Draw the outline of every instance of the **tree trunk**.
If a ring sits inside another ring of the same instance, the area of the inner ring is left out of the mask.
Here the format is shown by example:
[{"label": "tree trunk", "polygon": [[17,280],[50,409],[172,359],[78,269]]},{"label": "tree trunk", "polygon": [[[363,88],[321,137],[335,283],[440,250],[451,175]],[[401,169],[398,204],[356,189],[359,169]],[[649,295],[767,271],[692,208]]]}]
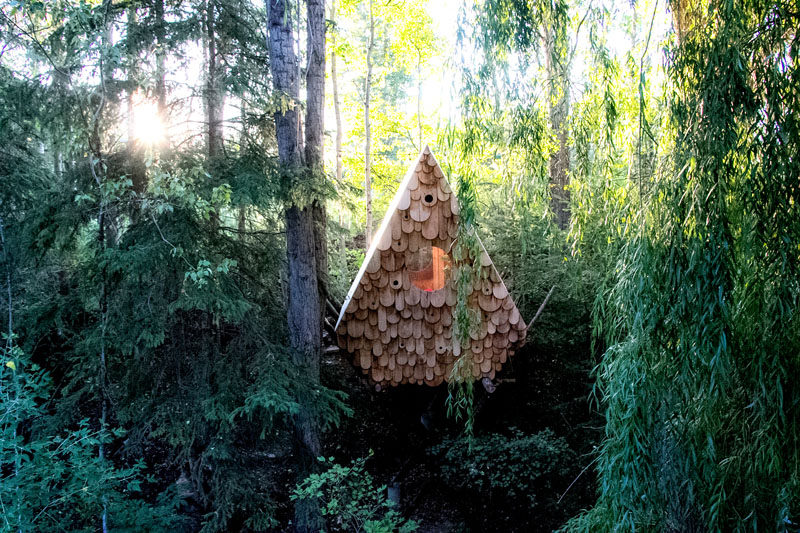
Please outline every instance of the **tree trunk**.
[{"label": "tree trunk", "polygon": [[134,46],[133,36],[134,36],[137,24],[137,14],[135,6],[128,6],[127,11],[126,40],[126,52],[128,64],[127,75],[128,84],[127,97],[127,149],[130,154],[133,150],[136,133],[135,129],[134,112],[134,96],[138,87],[137,77],[138,71],[138,64],[136,55],[133,50]]},{"label": "tree trunk", "polygon": [[154,11],[156,22],[155,30],[156,42],[156,72],[155,93],[157,101],[157,109],[158,117],[164,128],[164,136],[166,141],[167,126],[168,122],[166,98],[165,66],[166,50],[166,32],[165,19],[164,0],[154,0]]},{"label": "tree trunk", "polygon": [[218,60],[218,51],[215,24],[215,8],[213,0],[207,0],[205,14],[205,31],[204,35],[206,63],[206,76],[204,92],[204,98],[207,128],[207,153],[210,159],[222,155],[223,144],[222,123],[223,96],[220,86],[220,76]]},{"label": "tree trunk", "polygon": [[[338,85],[335,42],[336,34],[334,31],[331,38],[332,42],[331,61],[331,74],[336,126],[335,150],[336,160],[336,177],[338,183],[342,178],[342,142],[343,134]],[[336,2],[333,0],[329,17],[332,23],[335,23],[336,7]]]},{"label": "tree trunk", "polygon": [[[100,122],[107,102],[107,85],[113,73],[112,65],[107,61],[106,52],[112,45],[111,25],[108,16],[112,0],[105,0],[104,5],[106,15],[104,21],[102,46],[99,53],[100,65],[100,100],[94,112],[89,144],[93,156],[90,167],[100,198],[97,220],[98,224],[97,240],[98,244],[98,259],[103,256],[108,242],[106,231],[108,204],[103,192],[106,179],[107,163],[105,159]],[[101,434],[105,433],[107,418],[107,388],[106,345],[105,341],[108,301],[107,278],[107,269],[104,263],[101,269],[101,285],[99,289],[100,330],[98,383],[100,410],[99,430]],[[107,495],[103,494],[102,498],[103,506],[100,523],[102,533],[108,533]],[[105,463],[106,456],[103,441],[98,442],[98,454],[101,464]]]},{"label": "tree trunk", "polygon": [[307,47],[308,61],[306,75],[307,98],[306,107],[305,134],[305,149],[306,165],[314,171],[322,171],[323,161],[324,106],[325,62],[325,33],[324,0],[307,0]]},{"label": "tree trunk", "polygon": [[372,70],[372,66],[371,57],[374,44],[374,30],[373,5],[372,0],[369,1],[370,32],[366,56],[367,71],[365,81],[365,96],[364,113],[365,135],[365,188],[366,210],[366,226],[365,230],[366,246],[368,250],[370,246],[372,238],[372,202],[371,179],[371,136],[370,113],[370,97]]},{"label": "tree trunk", "polygon": [[[206,66],[206,77],[204,91],[204,103],[207,127],[206,146],[208,160],[212,161],[223,155],[224,141],[222,127],[222,115],[224,104],[224,94],[220,86],[222,76],[219,59],[220,52],[218,36],[216,31],[215,0],[206,0],[204,37]],[[210,212],[210,222],[213,228],[218,228],[220,224],[219,212],[215,209]]]},{"label": "tree trunk", "polygon": [[567,188],[569,181],[570,157],[568,143],[568,126],[567,121],[569,109],[569,97],[568,74],[565,69],[566,59],[563,53],[564,43],[562,42],[564,29],[556,27],[555,23],[545,27],[545,35],[546,70],[549,83],[549,118],[551,127],[557,139],[558,147],[556,151],[550,155],[549,166],[551,209],[554,214],[556,222],[559,228],[566,229],[570,220],[569,205],[570,194]]},{"label": "tree trunk", "polygon": [[[135,126],[135,96],[139,89],[138,76],[138,58],[134,51],[134,44],[133,40],[138,22],[136,8],[130,5],[127,11],[127,58],[129,66],[127,76],[128,89],[127,100],[128,128],[128,139],[126,147],[126,160],[122,166],[122,171],[131,179],[133,191],[142,195],[147,189],[148,183],[142,143],[136,138],[137,132]],[[134,202],[130,214],[133,221],[138,221],[140,216],[139,204]]]},{"label": "tree trunk", "polygon": [[[314,206],[302,208],[294,205],[286,209],[286,227],[288,270],[288,294],[287,317],[290,343],[295,363],[312,384],[319,382],[319,361],[321,345],[321,322],[315,239]],[[290,171],[303,165],[299,131],[299,115],[296,102],[299,95],[299,79],[293,42],[292,20],[288,12],[288,0],[267,0],[269,16],[269,35],[270,63],[275,90],[288,96],[293,101],[287,110],[274,114],[280,163],[285,170]],[[318,426],[307,408],[301,407],[295,419],[295,446],[299,464],[298,475],[301,479],[311,471],[321,451]],[[308,51],[312,56],[310,63],[315,63],[310,81],[309,96],[310,121],[320,131],[310,133],[310,139],[321,143],[322,116],[317,94],[310,96],[313,91],[321,91],[324,97],[324,85],[319,88],[318,77],[319,60],[314,57],[320,49],[314,42]],[[322,522],[318,510],[310,501],[296,502],[295,511],[295,530],[305,532],[320,531]],[[309,2],[309,19],[310,39],[322,39],[322,73],[324,77],[324,22],[320,33],[317,17],[325,15],[321,3]],[[309,155],[319,158],[321,168],[321,145],[309,147]]]},{"label": "tree trunk", "polygon": [[287,109],[274,115],[279,158],[281,164],[289,167],[296,167],[302,165],[302,157],[299,147],[299,125],[297,103],[299,95],[299,82],[292,36],[292,25],[287,13],[288,0],[266,0],[269,14],[269,31],[270,65],[273,81],[274,89],[292,100]]},{"label": "tree trunk", "polygon": [[[100,318],[101,324],[99,364],[99,382],[101,411],[100,418],[100,432],[105,433],[107,421],[107,372],[105,338],[108,305],[107,278],[107,271],[104,265],[102,271],[100,297]],[[99,255],[102,256],[105,250],[106,242],[105,228],[106,208],[105,201],[101,200],[98,218],[98,231]],[[106,497],[104,494],[103,499],[103,510],[101,518],[101,529],[103,533],[108,533],[108,521]],[[106,459],[104,445],[101,440],[98,446],[98,455],[102,464]],[[102,179],[98,179],[98,185],[102,183]]]},{"label": "tree trunk", "polygon": [[[247,126],[247,107],[246,96],[244,93],[240,99],[240,107],[241,127],[239,145],[239,153],[241,154],[245,152],[248,143]],[[238,237],[240,241],[245,241],[245,236],[247,224],[247,204],[243,203],[238,207],[238,219],[237,228],[239,233]]]},{"label": "tree trunk", "polygon": [[[64,171],[64,154],[62,144],[59,138],[60,133],[59,129],[54,128],[54,133],[52,141],[53,159],[53,166],[54,174],[57,178],[61,177]],[[52,72],[53,80],[53,89],[59,101],[64,101],[66,97],[66,93],[70,83],[70,76],[61,68],[54,68]]]},{"label": "tree trunk", "polygon": [[419,143],[418,149],[421,151],[423,147],[423,139],[421,115],[422,82],[422,52],[418,48],[417,52],[418,56],[417,69],[418,80],[417,81],[417,120]]},{"label": "tree trunk", "polygon": [[[13,311],[11,266],[10,255],[6,242],[2,216],[0,216],[0,248],[2,248],[2,261],[5,267],[5,277],[7,296],[7,332],[5,346],[5,356],[11,359],[14,345],[13,324]],[[14,420],[10,423],[13,427],[12,437],[14,464],[12,478],[16,486],[15,491],[15,509],[17,522],[20,526],[17,531],[21,533],[22,515],[22,499],[20,495],[20,472],[22,465],[22,460],[17,439],[20,422],[20,408],[13,409]],[[15,386],[13,396],[3,391],[3,380],[0,380],[0,397],[4,397],[11,402],[16,403],[20,401],[20,392],[19,379],[17,373],[19,369],[14,371],[13,381]]]},{"label": "tree trunk", "polygon": [[[325,75],[325,43],[326,29],[324,7],[324,0],[307,0],[307,46],[308,62],[306,74],[306,84],[307,92],[305,134],[305,161],[315,179],[325,181],[323,155],[324,143]],[[328,270],[327,215],[324,199],[315,199],[312,205],[314,224],[314,237],[316,268],[319,297],[320,325],[323,322],[326,310],[325,303],[327,295]]]}]

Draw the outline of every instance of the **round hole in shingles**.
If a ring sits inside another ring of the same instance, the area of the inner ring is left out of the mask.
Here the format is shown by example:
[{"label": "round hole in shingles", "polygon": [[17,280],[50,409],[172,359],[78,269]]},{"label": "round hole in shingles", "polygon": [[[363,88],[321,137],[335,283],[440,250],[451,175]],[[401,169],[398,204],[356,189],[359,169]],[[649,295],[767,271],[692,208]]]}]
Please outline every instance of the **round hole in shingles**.
[{"label": "round hole in shingles", "polygon": [[397,279],[393,280],[392,284],[394,285],[392,286],[398,286],[399,284],[399,280],[395,280]]},{"label": "round hole in shingles", "polygon": [[431,194],[426,194],[424,198],[424,201],[427,203],[432,203],[434,199],[433,195]]}]

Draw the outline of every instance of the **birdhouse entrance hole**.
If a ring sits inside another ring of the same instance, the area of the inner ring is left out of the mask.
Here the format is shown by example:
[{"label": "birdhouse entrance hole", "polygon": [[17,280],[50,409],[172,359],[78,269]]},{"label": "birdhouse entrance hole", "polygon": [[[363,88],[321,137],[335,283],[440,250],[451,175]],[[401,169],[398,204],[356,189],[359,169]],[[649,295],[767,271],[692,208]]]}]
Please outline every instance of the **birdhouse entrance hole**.
[{"label": "birdhouse entrance hole", "polygon": [[445,285],[449,276],[451,264],[450,258],[446,252],[440,248],[435,246],[420,248],[420,249],[409,257],[408,263],[409,279],[414,286],[427,292],[435,291],[443,288]]}]

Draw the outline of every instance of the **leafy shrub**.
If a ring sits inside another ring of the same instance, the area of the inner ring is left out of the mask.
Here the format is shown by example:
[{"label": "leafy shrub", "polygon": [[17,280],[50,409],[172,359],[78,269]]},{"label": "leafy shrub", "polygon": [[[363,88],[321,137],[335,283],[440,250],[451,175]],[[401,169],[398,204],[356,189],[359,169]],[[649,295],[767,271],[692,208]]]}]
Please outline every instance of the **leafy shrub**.
[{"label": "leafy shrub", "polygon": [[517,429],[512,429],[510,435],[490,434],[474,438],[471,443],[465,438],[447,439],[441,444],[430,449],[430,453],[440,461],[440,473],[447,486],[476,493],[482,496],[481,500],[487,502],[488,498],[507,501],[511,504],[541,505],[547,500],[538,496],[542,493],[553,494],[553,479],[566,475],[568,466],[574,455],[563,438],[555,436],[552,430],[547,429],[532,435],[525,434]]},{"label": "leafy shrub", "polygon": [[417,529],[416,522],[404,519],[394,508],[394,503],[386,498],[386,486],[376,486],[371,476],[365,469],[366,458],[354,460],[349,466],[336,464],[332,458],[318,458],[325,469],[320,473],[310,475],[297,486],[292,496],[292,500],[309,500],[317,504],[322,515],[327,522],[327,531],[339,531],[373,533],[413,532]]},{"label": "leafy shrub", "polygon": [[45,401],[50,395],[51,381],[49,374],[30,361],[27,355],[4,334],[6,344],[0,348],[0,476],[0,531],[93,531],[102,516],[106,517],[109,528],[115,531],[165,531],[180,524],[180,520],[176,513],[182,501],[173,490],[164,491],[154,502],[146,501],[142,484],[155,482],[153,477],[146,474],[146,465],[142,459],[130,466],[120,466],[100,456],[98,451],[102,445],[107,449],[113,440],[122,438],[125,432],[121,428],[93,429],[85,418],[74,427],[57,433],[49,433]]}]

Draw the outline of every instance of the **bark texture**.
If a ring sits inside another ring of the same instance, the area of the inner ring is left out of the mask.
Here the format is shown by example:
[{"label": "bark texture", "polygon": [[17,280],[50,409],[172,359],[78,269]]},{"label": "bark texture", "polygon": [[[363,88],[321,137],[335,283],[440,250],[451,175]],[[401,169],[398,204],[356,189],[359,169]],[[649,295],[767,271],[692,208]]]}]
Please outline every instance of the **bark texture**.
[{"label": "bark texture", "polygon": [[[307,0],[307,43],[308,63],[306,73],[307,100],[306,105],[305,136],[305,162],[315,179],[324,180],[324,165],[323,161],[324,139],[325,75],[325,36],[326,32],[324,0]],[[325,303],[327,295],[328,271],[327,228],[327,216],[324,200],[318,199],[313,202],[312,207],[314,223],[314,239],[319,301],[320,325],[325,315]]]},{"label": "bark texture", "polygon": [[270,65],[274,89],[290,101],[284,110],[274,115],[280,164],[289,167],[299,167],[302,162],[302,156],[299,147],[299,125],[297,103],[297,99],[299,95],[299,75],[296,64],[297,62],[293,44],[292,22],[287,12],[288,2],[284,0],[267,0],[269,16],[269,39]]},{"label": "bark texture", "polygon": [[564,31],[554,24],[545,27],[545,43],[546,69],[549,82],[549,120],[558,144],[557,150],[550,155],[549,166],[551,209],[554,214],[557,225],[562,229],[566,229],[570,219],[569,206],[570,194],[568,188],[569,182],[570,156],[568,142],[569,87],[563,38],[559,33]]},{"label": "bark texture", "polygon": [[204,97],[207,128],[207,153],[212,159],[222,154],[223,146],[222,119],[223,97],[220,85],[222,75],[219,58],[218,41],[216,33],[216,10],[213,0],[207,0],[205,16],[205,31],[206,77],[204,91]]},{"label": "bark texture", "polygon": [[[338,86],[337,59],[335,40],[336,34],[333,33],[331,39],[332,44],[331,59],[331,76],[335,114],[336,126],[335,148],[336,162],[336,177],[338,183],[342,178],[342,143],[343,135],[341,113],[340,107]],[[335,0],[333,0],[329,17],[332,23],[335,24],[336,5]]]},{"label": "bark texture", "polygon": [[306,165],[313,170],[321,170],[323,165],[324,101],[325,93],[324,89],[325,81],[325,23],[324,0],[307,0],[307,47],[308,61],[306,73],[307,100],[306,105],[305,132],[305,147]]},{"label": "bark texture", "polygon": [[155,92],[157,100],[157,105],[158,115],[163,124],[167,125],[166,88],[166,83],[165,79],[166,73],[165,67],[166,51],[166,35],[165,12],[164,0],[154,0],[154,13],[156,21],[155,31],[156,41],[156,73]]},{"label": "bark texture", "polygon": [[367,249],[371,246],[373,221],[372,208],[371,173],[371,135],[370,112],[370,103],[372,68],[372,53],[374,45],[374,22],[372,6],[373,6],[372,0],[369,0],[369,15],[370,19],[368,44],[366,56],[367,73],[366,74],[364,91],[365,91],[364,117],[365,131],[365,189],[366,211],[366,227],[365,231],[366,245]]},{"label": "bark texture", "polygon": [[[293,350],[295,363],[312,383],[318,383],[322,324],[318,272],[317,243],[315,227],[315,212],[320,206],[309,205],[302,208],[294,205],[286,209],[286,226],[288,273],[288,296],[287,315],[290,344]],[[269,16],[269,42],[271,71],[275,90],[285,95],[289,103],[286,109],[275,114],[276,132],[280,163],[284,170],[292,173],[301,171],[304,166],[297,101],[299,94],[299,75],[293,41],[292,19],[287,0],[266,0]],[[308,2],[310,70],[314,70],[309,77],[309,100],[307,121],[316,131],[307,134],[306,153],[322,169],[322,114],[324,103],[324,5],[317,1]],[[298,474],[300,479],[310,472],[321,450],[318,425],[308,410],[302,407],[295,419],[295,440],[296,454],[300,462]],[[295,508],[295,530],[304,532],[321,531],[321,517],[315,507],[307,502],[297,502]]]}]

